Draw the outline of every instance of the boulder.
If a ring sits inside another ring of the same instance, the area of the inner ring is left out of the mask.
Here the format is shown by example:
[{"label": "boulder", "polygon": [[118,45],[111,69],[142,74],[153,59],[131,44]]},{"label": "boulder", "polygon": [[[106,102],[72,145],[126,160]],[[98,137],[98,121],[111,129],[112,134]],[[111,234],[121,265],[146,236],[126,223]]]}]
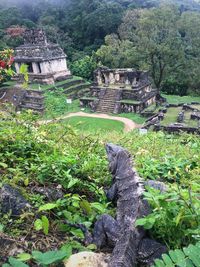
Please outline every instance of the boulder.
[{"label": "boulder", "polygon": [[67,267],[108,267],[108,262],[107,264],[108,256],[102,253],[86,252],[79,252],[81,253],[74,254],[67,260],[64,262],[64,266]]},{"label": "boulder", "polygon": [[7,184],[5,184],[0,190],[0,211],[5,214],[11,212],[12,217],[13,216],[17,216],[24,212],[22,211],[24,210],[31,207],[29,203],[26,200],[19,192],[19,191]]}]

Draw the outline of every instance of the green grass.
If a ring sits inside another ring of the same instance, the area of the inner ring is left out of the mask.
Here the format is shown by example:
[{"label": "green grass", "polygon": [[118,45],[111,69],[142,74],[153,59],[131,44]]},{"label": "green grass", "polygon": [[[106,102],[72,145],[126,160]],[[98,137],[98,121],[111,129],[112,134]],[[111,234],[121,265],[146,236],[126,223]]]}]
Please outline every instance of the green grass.
[{"label": "green grass", "polygon": [[53,118],[66,114],[73,112],[77,112],[80,111],[79,100],[74,100],[73,99],[72,104],[67,104],[66,101],[66,97],[65,95],[45,94],[46,98],[45,99],[45,112],[43,116],[45,118]]},{"label": "green grass", "polygon": [[191,105],[192,108],[196,108],[194,109],[200,110],[200,105],[196,104],[197,105]]},{"label": "green grass", "polygon": [[[161,125],[168,126],[170,124],[175,123],[177,122],[177,118],[179,113],[182,109],[182,107],[170,107],[169,109],[168,107],[167,113],[165,115],[164,119],[161,123]],[[184,112],[185,116],[183,123],[188,126],[191,127],[197,127],[198,125],[196,120],[191,120],[190,118],[192,111],[188,111],[190,110]]]},{"label": "green grass", "polygon": [[185,116],[184,123],[189,126],[192,127],[198,127],[198,121],[196,120],[192,120],[190,119],[192,112],[193,111],[185,111],[184,115],[185,113]]},{"label": "green grass", "polygon": [[175,104],[184,103],[199,102],[200,104],[200,95],[199,97],[189,96],[184,96],[170,95],[162,94],[162,96],[166,98],[168,103],[171,104]]},{"label": "green grass", "polygon": [[114,116],[117,116],[122,117],[130,119],[136,123],[139,124],[143,124],[146,120],[146,118],[141,116],[140,114],[134,113],[121,113]]},{"label": "green grass", "polygon": [[100,133],[107,132],[115,131],[118,132],[122,132],[124,128],[124,124],[122,122],[106,119],[95,118],[81,117],[72,117],[64,121],[66,123],[72,126],[79,130],[77,131],[84,132],[88,132],[95,133],[102,132]]},{"label": "green grass", "polygon": [[170,107],[169,109],[168,107],[167,113],[165,115],[164,119],[161,123],[161,125],[165,125],[166,126],[172,123],[178,122],[177,121],[178,114],[182,109],[182,107]]},{"label": "green grass", "polygon": [[50,88],[60,86],[64,84],[69,83],[69,82],[78,80],[82,79],[81,77],[73,76],[74,77],[58,82],[56,82],[56,83],[52,85],[53,84],[49,85],[42,85],[35,83],[36,84],[31,84],[28,86],[32,89],[39,89],[39,86],[42,90],[46,90]]}]

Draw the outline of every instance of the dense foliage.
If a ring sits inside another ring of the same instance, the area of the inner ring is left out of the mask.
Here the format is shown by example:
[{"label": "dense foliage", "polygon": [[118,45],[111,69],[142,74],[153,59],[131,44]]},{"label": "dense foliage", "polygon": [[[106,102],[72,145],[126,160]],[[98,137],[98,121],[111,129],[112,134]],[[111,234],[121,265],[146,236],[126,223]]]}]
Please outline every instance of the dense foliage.
[{"label": "dense foliage", "polygon": [[[151,235],[165,243],[171,249],[184,247],[199,240],[199,217],[200,203],[197,196],[199,191],[200,159],[200,141],[198,137],[189,135],[173,136],[162,133],[149,133],[145,135],[139,135],[137,131],[127,134],[113,133],[91,135],[89,132],[81,133],[65,124],[61,123],[40,126],[37,122],[37,118],[29,112],[22,114],[14,114],[2,113],[0,133],[0,164],[1,184],[8,183],[20,190],[37,212],[24,213],[18,220],[13,220],[9,214],[2,215],[0,221],[1,231],[18,237],[27,236],[27,227],[31,233],[38,232],[45,236],[52,236],[64,232],[67,237],[60,245],[68,244],[74,244],[73,238],[83,238],[83,233],[79,230],[65,225],[65,219],[71,223],[81,223],[90,229],[100,214],[105,213],[115,214],[111,204],[107,202],[104,191],[110,184],[110,180],[104,146],[104,142],[113,142],[124,146],[134,155],[135,165],[142,179],[152,179],[164,181],[168,185],[169,191],[162,195],[154,190],[149,190],[144,194],[154,212],[145,218],[138,220],[137,224],[151,230]],[[42,195],[31,190],[37,186],[42,187],[61,188],[65,193],[63,197],[50,202]],[[79,248],[83,248],[80,243]]]}]

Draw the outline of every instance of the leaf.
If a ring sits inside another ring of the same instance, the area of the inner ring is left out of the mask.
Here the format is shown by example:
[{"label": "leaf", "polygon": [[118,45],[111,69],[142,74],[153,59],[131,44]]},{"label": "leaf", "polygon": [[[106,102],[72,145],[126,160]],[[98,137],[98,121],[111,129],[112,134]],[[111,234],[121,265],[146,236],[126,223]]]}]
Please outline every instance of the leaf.
[{"label": "leaf", "polygon": [[145,225],[146,221],[146,219],[144,218],[140,218],[142,219],[137,219],[135,223],[136,228],[137,226],[141,226]]},{"label": "leaf", "polygon": [[89,215],[93,212],[92,211],[90,203],[86,200],[82,200],[80,203],[80,207]]},{"label": "leaf", "polygon": [[174,267],[174,265],[169,256],[165,254],[162,255],[163,260],[166,265],[166,266],[170,267]]},{"label": "leaf", "polygon": [[32,258],[31,254],[26,253],[22,253],[18,255],[17,254],[17,258],[21,261],[27,261],[31,259]]},{"label": "leaf", "polygon": [[190,247],[186,248],[183,249],[185,254],[190,258],[188,259],[191,259],[195,266],[198,267],[199,267],[200,263],[200,249],[193,245],[189,245],[189,246]]},{"label": "leaf", "polygon": [[184,210],[182,209],[178,214],[175,221],[176,221],[176,226],[177,226],[182,218],[183,213],[184,215]]},{"label": "leaf", "polygon": [[45,211],[53,209],[57,207],[57,204],[53,203],[48,203],[39,207],[39,211]]},{"label": "leaf", "polygon": [[24,181],[24,185],[27,186],[29,185],[29,179],[27,177]]},{"label": "leaf", "polygon": [[70,244],[66,244],[62,246],[61,249],[61,250],[65,252],[67,256],[65,257],[68,258],[72,255],[72,246]]},{"label": "leaf", "polygon": [[79,182],[79,179],[75,178],[71,178],[69,182],[67,187],[68,189],[72,187]]},{"label": "leaf", "polygon": [[82,238],[84,238],[84,235],[81,229],[74,229],[70,230],[71,233],[77,237]]},{"label": "leaf", "polygon": [[169,254],[174,263],[176,263],[178,259],[177,254],[176,255],[175,251],[171,250],[170,249]]},{"label": "leaf", "polygon": [[179,267],[184,267],[185,265],[185,261],[186,259],[184,253],[180,250],[176,249],[175,252],[177,256],[178,260],[176,263],[176,265],[181,266]]},{"label": "leaf", "polygon": [[9,258],[9,263],[10,263],[12,267],[28,267],[30,266],[26,264],[21,261],[16,259],[12,257]]},{"label": "leaf", "polygon": [[91,207],[101,212],[102,213],[106,212],[105,211],[105,208],[104,207],[101,203],[95,202],[93,203],[91,203]]},{"label": "leaf", "polygon": [[7,264],[3,264],[2,267],[13,267],[11,265],[6,263]]},{"label": "leaf", "polygon": [[32,252],[33,258],[39,262],[41,264],[46,265],[54,263],[58,261],[60,261],[64,259],[64,258],[68,256],[66,252],[62,250],[58,251],[49,251],[45,253],[42,253],[38,251],[34,251]]},{"label": "leaf", "polygon": [[[158,259],[156,259],[155,262],[155,266],[158,267],[166,267],[164,263],[162,263],[164,262]],[[153,267],[154,267],[154,266],[153,265]]]},{"label": "leaf", "polygon": [[7,168],[8,166],[6,163],[0,162],[0,166],[4,168]]},{"label": "leaf", "polygon": [[35,230],[39,231],[40,230],[43,228],[43,224],[41,219],[37,219],[34,223],[34,226]]},{"label": "leaf", "polygon": [[49,229],[49,221],[47,217],[46,216],[42,216],[42,220],[41,218],[42,222],[42,225],[44,234],[47,235],[48,235]]},{"label": "leaf", "polygon": [[97,246],[95,244],[91,244],[86,247],[86,248],[90,250],[96,250],[97,248]]}]

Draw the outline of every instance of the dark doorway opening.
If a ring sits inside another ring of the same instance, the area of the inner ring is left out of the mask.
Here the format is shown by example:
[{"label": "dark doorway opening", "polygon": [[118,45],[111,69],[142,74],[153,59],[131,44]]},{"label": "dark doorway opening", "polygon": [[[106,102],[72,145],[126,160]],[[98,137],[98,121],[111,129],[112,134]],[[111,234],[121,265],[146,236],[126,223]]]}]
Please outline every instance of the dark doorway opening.
[{"label": "dark doorway opening", "polygon": [[33,73],[33,68],[32,63],[27,63],[28,68],[28,72],[31,73]]},{"label": "dark doorway opening", "polygon": [[40,63],[37,63],[38,69],[40,74],[42,72],[41,69]]}]

